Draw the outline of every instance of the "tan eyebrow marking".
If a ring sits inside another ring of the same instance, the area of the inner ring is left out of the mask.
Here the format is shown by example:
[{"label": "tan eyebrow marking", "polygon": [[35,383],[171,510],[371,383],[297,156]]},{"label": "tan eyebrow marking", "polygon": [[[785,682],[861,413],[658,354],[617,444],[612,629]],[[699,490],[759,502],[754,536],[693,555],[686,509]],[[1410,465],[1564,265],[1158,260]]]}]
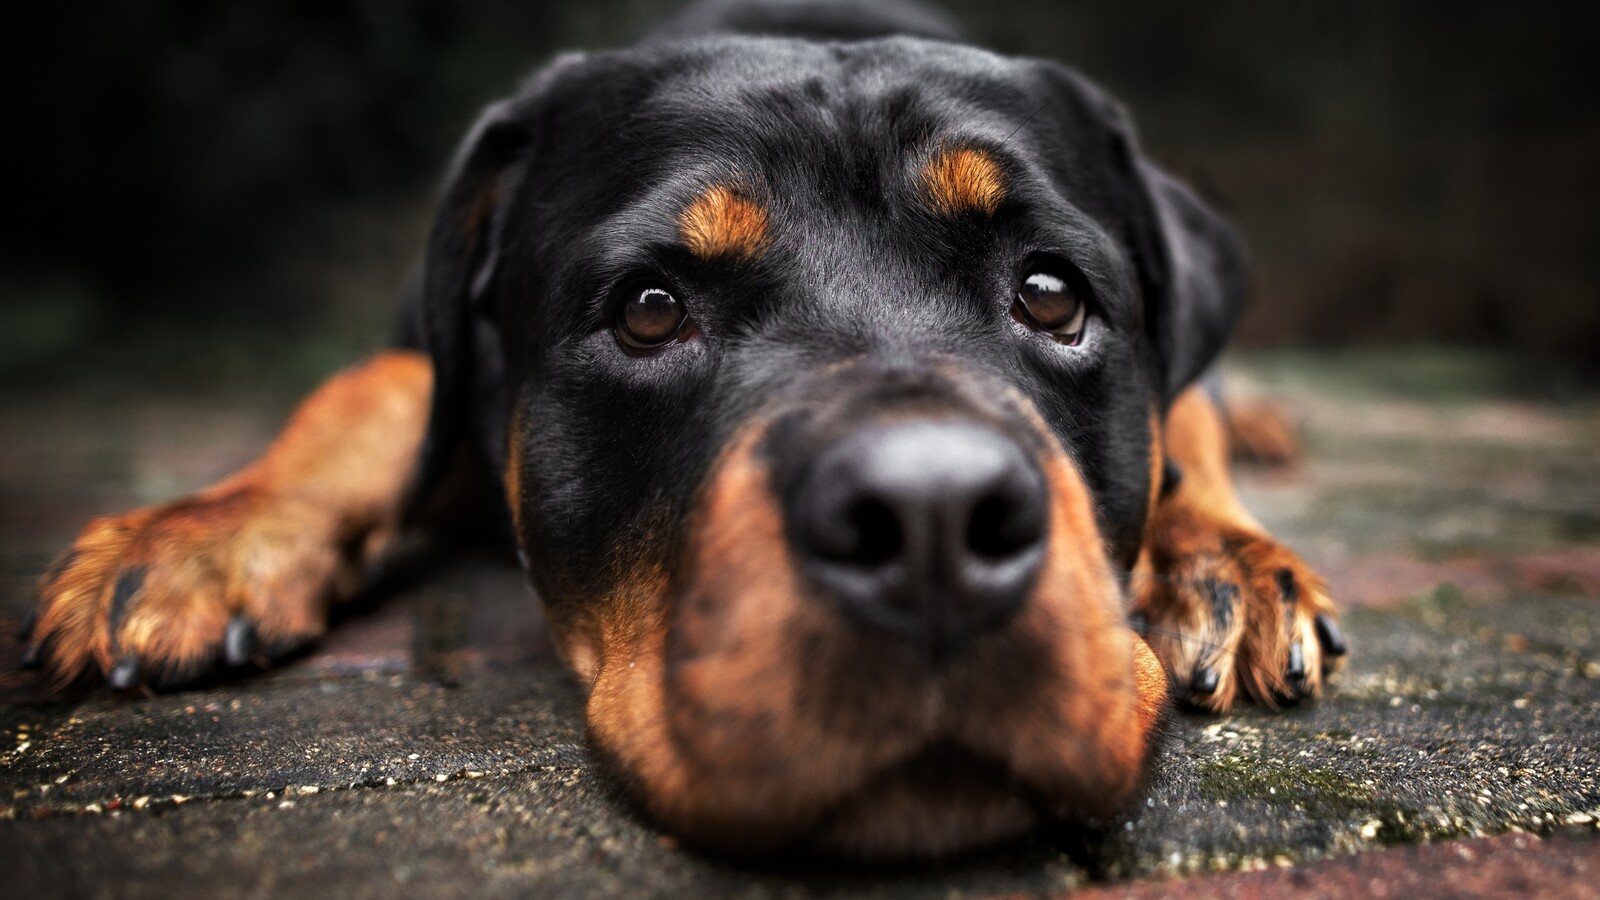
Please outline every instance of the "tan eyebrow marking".
[{"label": "tan eyebrow marking", "polygon": [[725,185],[714,185],[706,190],[684,210],[679,219],[681,239],[690,251],[700,258],[707,260],[720,257],[750,257],[761,251],[768,241],[768,219],[766,211],[758,204]]},{"label": "tan eyebrow marking", "polygon": [[940,150],[921,168],[920,179],[925,198],[933,210],[941,215],[952,216],[969,211],[978,211],[988,215],[994,214],[1007,192],[1003,173],[999,164],[987,152],[969,148]]}]

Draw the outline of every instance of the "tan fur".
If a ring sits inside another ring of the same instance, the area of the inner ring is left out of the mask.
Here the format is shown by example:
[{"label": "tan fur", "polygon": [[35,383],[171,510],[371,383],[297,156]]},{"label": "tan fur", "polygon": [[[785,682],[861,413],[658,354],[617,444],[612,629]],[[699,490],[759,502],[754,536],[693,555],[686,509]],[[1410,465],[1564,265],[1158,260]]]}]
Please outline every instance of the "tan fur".
[{"label": "tan fur", "polygon": [[931,209],[940,215],[953,216],[967,212],[980,212],[986,215],[994,215],[1007,193],[1004,175],[1000,166],[991,156],[981,150],[962,148],[951,150],[939,150],[923,167],[918,177],[925,197]]},{"label": "tan fur", "polygon": [[1160,500],[1163,487],[1165,454],[1163,446],[1161,418],[1156,410],[1152,409],[1149,418],[1150,437],[1149,482],[1146,520],[1147,524],[1154,519],[1157,506]]},{"label": "tan fur", "polygon": [[766,245],[769,237],[767,212],[760,206],[728,185],[716,185],[707,189],[683,211],[679,219],[680,236],[685,246],[695,255],[706,260],[726,257],[745,258],[758,254]]},{"label": "tan fur", "polygon": [[[425,355],[390,351],[333,378],[307,399],[263,457],[233,476],[194,495],[162,505],[95,520],[84,529],[63,564],[41,584],[40,615],[36,631],[54,680],[65,683],[93,665],[108,673],[119,660],[137,658],[146,674],[190,674],[215,658],[229,617],[248,615],[266,645],[296,645],[323,633],[327,602],[349,595],[359,585],[361,569],[396,532],[399,500],[409,478],[426,421],[433,372]],[[113,621],[113,606],[120,582],[125,594],[120,621]]]},{"label": "tan fur", "polygon": [[[1291,642],[1298,639],[1304,652],[1307,692],[1314,697],[1322,688],[1323,653],[1314,631],[1315,615],[1335,612],[1324,583],[1293,553],[1273,539],[1236,499],[1228,467],[1228,434],[1220,414],[1205,391],[1191,387],[1174,402],[1164,423],[1164,450],[1184,473],[1179,486],[1159,502],[1146,531],[1146,544],[1134,577],[1135,609],[1147,616],[1150,646],[1179,683],[1187,686],[1197,666],[1214,667],[1220,679],[1212,695],[1194,697],[1195,702],[1220,712],[1244,696],[1269,707],[1278,706]],[[1212,598],[1218,590],[1238,592],[1228,622],[1218,622]],[[1287,605],[1276,580],[1279,572],[1289,572],[1298,590],[1295,599]]]},{"label": "tan fur", "polygon": [[1156,727],[1168,705],[1168,676],[1160,660],[1145,641],[1135,641],[1134,648],[1135,687],[1139,701],[1139,722],[1142,740],[1148,741],[1150,732]]},{"label": "tan fur", "polygon": [[506,466],[502,476],[503,487],[517,540],[521,542],[524,501],[521,485],[526,437],[525,419],[520,411],[511,416],[507,427]]},{"label": "tan fur", "polygon": [[[697,539],[675,616],[676,685],[664,684],[661,677],[669,639],[664,618],[654,617],[642,633],[615,633],[608,638],[588,709],[590,732],[644,786],[644,799],[655,817],[690,835],[780,842],[840,797],[821,788],[831,779],[857,781],[874,756],[863,757],[851,743],[797,733],[796,710],[807,679],[797,666],[796,640],[828,631],[820,606],[797,584],[764,472],[751,458],[759,432],[752,429],[734,443],[722,462],[690,530]],[[705,721],[675,724],[672,692],[690,695],[681,716]],[[674,739],[675,727],[682,727],[688,742]]]}]

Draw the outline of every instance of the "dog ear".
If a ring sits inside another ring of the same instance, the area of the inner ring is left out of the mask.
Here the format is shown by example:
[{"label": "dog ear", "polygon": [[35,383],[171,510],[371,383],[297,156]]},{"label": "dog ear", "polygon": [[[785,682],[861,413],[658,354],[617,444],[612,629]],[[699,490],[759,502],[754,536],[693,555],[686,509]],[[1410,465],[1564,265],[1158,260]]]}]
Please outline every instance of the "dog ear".
[{"label": "dog ear", "polygon": [[1147,325],[1163,362],[1163,399],[1169,403],[1211,365],[1231,335],[1241,311],[1248,280],[1244,245],[1235,229],[1197,197],[1192,190],[1147,160],[1139,159],[1138,168],[1155,210],[1160,244],[1167,257],[1167,295],[1146,300]]},{"label": "dog ear", "polygon": [[1213,362],[1232,333],[1242,307],[1247,281],[1244,246],[1236,231],[1183,184],[1143,157],[1138,147],[1131,121],[1121,106],[1077,73],[1055,64],[1047,64],[1047,77],[1057,85],[1057,95],[1068,107],[1069,127],[1099,132],[1114,179],[1128,186],[1117,198],[1119,223],[1134,252],[1144,302],[1145,328],[1157,355],[1163,404],[1169,403]]},{"label": "dog ear", "polygon": [[475,440],[494,466],[504,450],[483,437],[503,432],[505,377],[501,346],[486,303],[504,253],[510,203],[519,193],[536,132],[537,107],[561,70],[582,56],[570,53],[556,59],[533,76],[518,95],[486,106],[461,144],[448,172],[426,247],[422,273],[411,301],[410,324],[422,348],[430,354],[434,369],[434,387],[429,424],[411,493],[413,510],[438,483],[465,444]]}]

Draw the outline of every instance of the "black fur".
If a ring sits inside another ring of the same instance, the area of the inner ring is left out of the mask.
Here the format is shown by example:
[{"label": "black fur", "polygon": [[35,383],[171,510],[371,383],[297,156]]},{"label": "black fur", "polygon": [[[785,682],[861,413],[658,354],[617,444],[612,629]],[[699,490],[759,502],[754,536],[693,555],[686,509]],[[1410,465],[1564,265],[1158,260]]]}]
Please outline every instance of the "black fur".
[{"label": "black fur", "polygon": [[[953,357],[1013,386],[1032,400],[1078,465],[1093,494],[1112,558],[1126,568],[1136,555],[1149,497],[1150,418],[1214,358],[1232,326],[1242,291],[1242,253],[1235,235],[1188,191],[1140,156],[1125,115],[1093,85],[1056,63],[1003,57],[949,41],[956,33],[934,15],[901,5],[715,3],[696,8],[631,49],[557,58],[514,97],[490,107],[466,140],[444,192],[413,317],[436,364],[438,381],[424,483],[463,442],[474,444],[499,472],[506,460],[506,423],[515,416],[533,424],[524,439],[520,503],[533,580],[541,589],[602,579],[642,540],[673,541],[680,523],[705,470],[738,423],[828,363],[864,354],[890,366]],[[772,243],[751,260],[706,264],[678,244],[677,215],[706,183],[738,180],[770,214]],[[1094,339],[1077,353],[1015,327],[1007,314],[1022,267],[1043,255],[1075,264],[1093,293]],[[1002,163],[1010,191],[996,214],[940,218],[918,203],[914,173],[939,145],[980,147]],[[644,359],[624,353],[611,331],[622,294],[642,283],[662,284],[686,302],[704,337]]]}]

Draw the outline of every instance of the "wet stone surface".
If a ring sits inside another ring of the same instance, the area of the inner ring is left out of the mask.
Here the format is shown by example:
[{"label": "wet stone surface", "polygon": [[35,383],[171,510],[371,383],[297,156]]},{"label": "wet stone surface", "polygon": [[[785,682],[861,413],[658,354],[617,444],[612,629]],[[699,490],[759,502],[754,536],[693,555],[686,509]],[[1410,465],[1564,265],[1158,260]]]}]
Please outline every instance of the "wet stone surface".
[{"label": "wet stone surface", "polygon": [[1344,606],[1353,659],[1327,700],[1274,715],[1250,708],[1227,717],[1178,716],[1168,766],[1140,816],[1091,841],[1053,834],[963,860],[891,870],[848,870],[801,861],[752,869],[692,852],[638,819],[596,769],[582,742],[581,698],[549,651],[534,602],[508,564],[484,556],[449,562],[384,602],[350,616],[320,648],[279,669],[182,693],[126,699],[95,691],[52,697],[15,667],[21,647],[9,636],[28,605],[32,580],[87,516],[188,490],[244,461],[268,436],[289,402],[130,396],[76,403],[0,396],[0,857],[20,896],[248,896],[306,891],[356,896],[866,894],[979,896],[1073,890],[1200,895],[1310,888],[1348,895],[1376,881],[1399,886],[1430,866],[1458,890],[1511,889],[1520,882],[1563,896],[1594,894],[1600,851],[1600,543],[1593,518],[1600,507],[1600,396],[1549,396],[1484,376],[1497,362],[1449,355],[1421,360],[1427,377],[1381,354],[1356,361],[1310,356],[1255,358],[1239,369],[1245,389],[1269,389],[1305,416],[1310,457],[1292,472],[1245,472],[1246,502],[1325,573]]}]

